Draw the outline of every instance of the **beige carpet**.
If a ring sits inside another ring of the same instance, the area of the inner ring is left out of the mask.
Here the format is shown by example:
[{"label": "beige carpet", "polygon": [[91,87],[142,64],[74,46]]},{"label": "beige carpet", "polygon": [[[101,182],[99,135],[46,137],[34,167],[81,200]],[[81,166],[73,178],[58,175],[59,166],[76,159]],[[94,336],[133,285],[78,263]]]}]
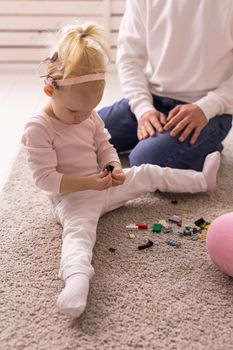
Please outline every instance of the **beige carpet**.
[{"label": "beige carpet", "polygon": [[[87,309],[81,318],[75,321],[57,313],[55,302],[63,284],[57,277],[59,263],[61,239],[61,229],[52,216],[47,199],[33,186],[28,168],[26,166],[24,153],[20,151],[10,177],[3,191],[0,204],[1,234],[0,238],[1,256],[0,273],[1,277],[0,296],[0,350],[35,350],[96,349],[100,350],[119,349],[185,349],[225,350],[233,349],[233,279],[225,275],[210,262],[205,247],[205,243],[192,241],[187,237],[182,239],[182,245],[179,249],[168,246],[164,241],[166,237],[178,238],[177,234],[150,234],[155,243],[154,247],[141,251],[136,250],[139,243],[143,243],[144,231],[137,231],[135,240],[129,238],[125,226],[130,223],[137,222],[154,223],[173,214],[181,215],[184,223],[191,224],[200,217],[211,220],[222,213],[233,210],[232,170],[233,166],[233,131],[227,139],[218,180],[218,188],[214,194],[177,195],[178,205],[171,204],[171,194],[151,194],[130,202],[128,205],[105,216],[100,220],[98,228],[98,240],[95,247],[93,263],[97,275],[92,279]],[[116,248],[115,254],[108,248]]]}]

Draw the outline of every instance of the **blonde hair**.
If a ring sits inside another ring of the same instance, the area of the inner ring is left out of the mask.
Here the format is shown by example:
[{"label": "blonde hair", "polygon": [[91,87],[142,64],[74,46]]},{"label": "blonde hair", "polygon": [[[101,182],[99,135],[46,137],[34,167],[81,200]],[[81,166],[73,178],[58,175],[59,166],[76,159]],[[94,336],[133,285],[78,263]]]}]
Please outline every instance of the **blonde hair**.
[{"label": "blonde hair", "polygon": [[96,73],[105,72],[107,63],[110,58],[109,48],[105,37],[103,28],[95,24],[91,24],[83,25],[75,24],[64,27],[59,32],[59,38],[56,46],[53,50],[52,56],[44,61],[47,65],[47,73],[54,79],[63,79],[70,77]]}]

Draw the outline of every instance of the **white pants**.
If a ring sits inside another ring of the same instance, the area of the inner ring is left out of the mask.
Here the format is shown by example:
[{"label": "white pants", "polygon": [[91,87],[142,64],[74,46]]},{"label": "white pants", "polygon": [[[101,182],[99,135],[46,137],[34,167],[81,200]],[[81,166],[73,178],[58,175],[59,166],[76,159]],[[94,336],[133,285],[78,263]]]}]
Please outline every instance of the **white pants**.
[{"label": "white pants", "polygon": [[123,205],[128,201],[138,197],[147,192],[152,192],[159,190],[162,192],[187,192],[191,193],[207,191],[207,184],[203,173],[190,170],[183,170],[167,168],[163,168],[154,165],[146,164],[138,167],[133,167],[128,169],[124,169],[126,176],[126,180],[124,184],[120,186],[110,188],[102,191],[91,190],[62,194],[52,198],[52,202],[55,216],[57,220],[63,227],[63,241],[59,276],[64,279],[75,273],[84,273],[91,277],[93,276],[94,270],[91,264],[92,256],[92,252],[96,239],[96,230],[99,218],[104,214]]}]

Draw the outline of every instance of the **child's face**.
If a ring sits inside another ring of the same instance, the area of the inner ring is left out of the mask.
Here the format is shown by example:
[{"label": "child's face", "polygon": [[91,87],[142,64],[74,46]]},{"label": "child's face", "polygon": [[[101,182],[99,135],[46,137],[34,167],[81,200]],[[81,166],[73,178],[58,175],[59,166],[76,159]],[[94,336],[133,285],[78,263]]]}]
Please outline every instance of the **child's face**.
[{"label": "child's face", "polygon": [[55,90],[51,99],[51,106],[55,117],[66,124],[78,124],[90,117],[91,114],[94,108],[98,105],[102,98],[104,89],[104,82],[101,86],[88,83],[79,85],[75,85],[68,87],[55,89]]}]

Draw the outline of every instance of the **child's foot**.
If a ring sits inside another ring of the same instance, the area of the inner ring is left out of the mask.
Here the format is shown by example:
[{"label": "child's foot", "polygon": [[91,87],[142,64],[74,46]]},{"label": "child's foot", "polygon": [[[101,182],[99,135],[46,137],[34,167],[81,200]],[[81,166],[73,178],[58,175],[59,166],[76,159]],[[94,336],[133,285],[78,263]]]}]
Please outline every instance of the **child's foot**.
[{"label": "child's foot", "polygon": [[83,312],[85,310],[87,299],[89,288],[89,277],[85,274],[74,274],[67,278],[65,283],[65,287],[60,294],[57,300],[57,305],[60,312],[75,318],[79,317]]},{"label": "child's foot", "polygon": [[220,152],[217,151],[207,155],[205,159],[203,169],[203,173],[205,177],[207,184],[207,191],[211,191],[215,189],[216,185],[217,174],[220,164]]}]

